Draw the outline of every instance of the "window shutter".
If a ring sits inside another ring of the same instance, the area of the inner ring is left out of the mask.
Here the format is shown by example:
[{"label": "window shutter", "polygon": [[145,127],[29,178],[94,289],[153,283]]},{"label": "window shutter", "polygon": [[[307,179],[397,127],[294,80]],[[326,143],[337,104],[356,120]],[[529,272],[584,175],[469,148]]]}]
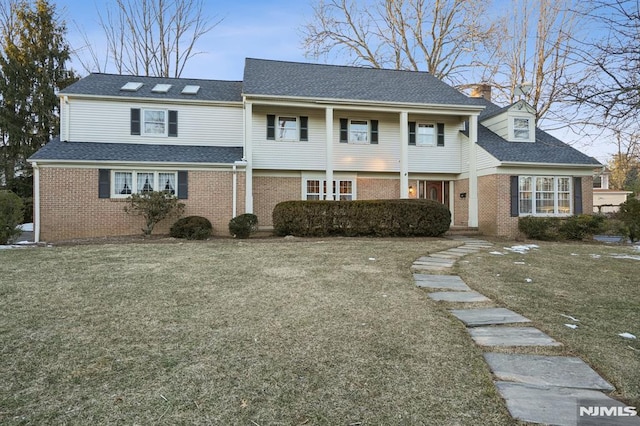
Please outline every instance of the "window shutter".
[{"label": "window shutter", "polygon": [[188,199],[188,171],[178,171],[177,195],[177,199]]},{"label": "window shutter", "polygon": [[98,179],[99,180],[98,185],[98,198],[110,198],[110,169],[98,169],[99,174]]},{"label": "window shutter", "polygon": [[348,141],[348,119],[344,118],[341,118],[340,121],[340,140],[339,138],[340,143],[347,143]]},{"label": "window shutter", "polygon": [[416,122],[410,122],[408,123],[409,131],[409,139],[408,144],[411,145],[416,145]]},{"label": "window shutter", "polygon": [[373,144],[378,144],[378,120],[370,120],[371,132],[371,138],[370,143]]},{"label": "window shutter", "polygon": [[130,124],[130,131],[131,135],[140,135],[141,133],[140,113],[140,109],[136,108],[132,108],[131,110],[130,119],[131,117]]},{"label": "window shutter", "polygon": [[510,217],[519,217],[519,176],[510,176],[510,198],[511,202],[510,209]]},{"label": "window shutter", "polygon": [[308,117],[304,116],[299,116],[300,122],[300,133],[299,137],[300,141],[308,141]]},{"label": "window shutter", "polygon": [[443,123],[437,123],[437,146],[445,146],[445,124]]},{"label": "window shutter", "polygon": [[174,111],[170,110],[168,113],[168,136],[173,137],[177,137],[178,135],[178,111]]},{"label": "window shutter", "polygon": [[583,214],[582,197],[582,177],[573,177],[574,205],[574,214]]},{"label": "window shutter", "polygon": [[267,117],[267,134],[266,136],[267,140],[275,140],[275,115],[268,114]]}]

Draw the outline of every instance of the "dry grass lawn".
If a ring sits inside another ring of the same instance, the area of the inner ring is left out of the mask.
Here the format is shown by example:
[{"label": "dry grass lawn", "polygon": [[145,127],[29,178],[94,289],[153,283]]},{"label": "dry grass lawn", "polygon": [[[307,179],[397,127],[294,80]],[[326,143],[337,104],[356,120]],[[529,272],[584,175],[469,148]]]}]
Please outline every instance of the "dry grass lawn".
[{"label": "dry grass lawn", "polygon": [[[340,239],[287,241],[277,239],[243,241],[221,240],[199,243],[93,245],[1,251],[0,259],[0,424],[222,424],[257,425],[508,424],[512,423],[492,383],[487,366],[462,325],[413,284],[409,265],[416,258],[460,243],[435,239]],[[584,332],[595,326],[586,311],[568,309],[579,305],[568,288],[566,311],[584,318]],[[614,337],[606,341],[627,357],[638,374],[637,356]],[[531,298],[527,315],[542,322],[549,313]],[[607,311],[618,319],[638,291]],[[487,293],[517,308],[519,303],[498,289]],[[544,286],[524,298],[547,297]],[[561,328],[550,330],[562,339],[572,334]],[[468,279],[474,272],[475,261],[463,270]],[[618,291],[616,283],[602,281],[600,285]],[[618,386],[625,383],[612,372],[609,376]],[[599,361],[597,351],[588,355],[593,362]],[[637,391],[629,381],[629,395]]]},{"label": "dry grass lawn", "polygon": [[[467,257],[457,265],[458,272],[470,287],[484,294],[500,305],[507,307],[531,319],[534,325],[564,344],[562,349],[539,351],[578,356],[588,363],[617,388],[613,396],[635,407],[640,407],[640,323],[640,267],[639,252],[627,246],[611,246],[600,244],[535,242],[540,247],[525,254],[510,253],[502,248],[513,244],[497,243],[495,250],[507,254],[501,255],[490,254],[491,250]],[[638,336],[636,340],[625,339],[617,335],[626,332]],[[568,315],[580,320],[576,322],[561,315]],[[577,324],[577,329],[568,328],[565,324]]]}]

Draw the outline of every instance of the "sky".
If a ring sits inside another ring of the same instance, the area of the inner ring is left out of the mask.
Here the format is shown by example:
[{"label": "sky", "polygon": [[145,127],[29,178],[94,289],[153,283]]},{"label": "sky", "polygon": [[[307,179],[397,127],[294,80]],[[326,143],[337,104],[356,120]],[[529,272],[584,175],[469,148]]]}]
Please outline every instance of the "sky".
[{"label": "sky", "polygon": [[[210,16],[212,21],[221,21],[214,29],[200,39],[198,46],[203,52],[189,60],[181,77],[240,81],[243,77],[244,61],[246,57],[301,62],[319,62],[313,58],[305,57],[300,30],[304,24],[311,19],[313,13],[310,0],[204,0],[205,12]],[[104,51],[104,33],[100,25],[100,15],[106,16],[107,4],[114,4],[115,0],[106,0],[99,2],[92,0],[54,0],[60,17],[66,21],[68,29],[67,38],[73,49],[78,50],[78,55],[88,58],[88,51],[84,48],[83,32],[98,51]],[[615,147],[608,140],[585,144],[576,136],[565,131],[550,132],[561,140],[568,142],[581,151],[596,158],[603,163],[614,153]],[[72,61],[72,67],[83,76],[88,73],[75,57]],[[116,71],[107,69],[108,73]]]}]

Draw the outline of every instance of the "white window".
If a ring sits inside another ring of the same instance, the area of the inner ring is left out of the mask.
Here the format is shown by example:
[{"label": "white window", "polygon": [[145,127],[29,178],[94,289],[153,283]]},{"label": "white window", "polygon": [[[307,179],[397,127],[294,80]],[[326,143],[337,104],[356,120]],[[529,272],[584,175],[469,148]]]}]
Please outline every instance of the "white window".
[{"label": "white window", "polygon": [[360,143],[365,144],[369,143],[369,125],[368,121],[364,120],[350,120],[349,127],[349,143]]},{"label": "white window", "polygon": [[169,194],[175,195],[177,190],[177,172],[139,171],[116,171],[112,173],[112,181],[111,185],[113,198],[125,198],[134,193],[144,193],[154,191],[164,191]]},{"label": "white window", "polygon": [[142,112],[142,135],[149,136],[167,136],[167,111],[163,110],[144,109]]},{"label": "white window", "polygon": [[[330,199],[330,195],[327,191],[327,184],[325,180],[313,179],[308,179],[305,185],[306,190],[304,195],[306,200],[319,200]],[[336,200],[354,200],[354,186],[352,180],[334,180],[332,187]]]},{"label": "white window", "polygon": [[297,117],[283,116],[279,116],[276,121],[277,129],[277,140],[290,141],[295,141],[299,139],[298,122]]},{"label": "white window", "polygon": [[435,145],[436,136],[435,127],[434,123],[417,123],[416,130],[416,145],[427,146],[431,146]]},{"label": "white window", "polygon": [[521,118],[515,117],[513,120],[513,134],[514,140],[525,141],[531,141],[530,118]]},{"label": "white window", "polygon": [[519,177],[519,213],[522,215],[567,215],[571,214],[571,177],[526,176]]}]

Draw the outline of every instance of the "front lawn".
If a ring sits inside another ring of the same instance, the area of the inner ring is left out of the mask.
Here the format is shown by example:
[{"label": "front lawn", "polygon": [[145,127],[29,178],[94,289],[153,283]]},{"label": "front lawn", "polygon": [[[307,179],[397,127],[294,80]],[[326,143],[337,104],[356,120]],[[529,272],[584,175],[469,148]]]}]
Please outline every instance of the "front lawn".
[{"label": "front lawn", "polygon": [[414,285],[409,266],[417,257],[460,244],[440,239],[365,239],[285,240],[266,240],[96,245],[0,251],[0,424],[229,424],[253,425],[504,424],[512,423],[492,383],[489,370],[461,323]]}]

